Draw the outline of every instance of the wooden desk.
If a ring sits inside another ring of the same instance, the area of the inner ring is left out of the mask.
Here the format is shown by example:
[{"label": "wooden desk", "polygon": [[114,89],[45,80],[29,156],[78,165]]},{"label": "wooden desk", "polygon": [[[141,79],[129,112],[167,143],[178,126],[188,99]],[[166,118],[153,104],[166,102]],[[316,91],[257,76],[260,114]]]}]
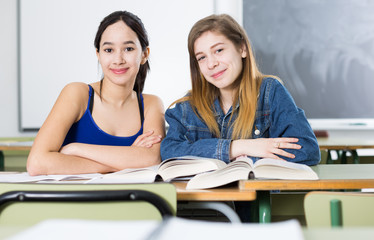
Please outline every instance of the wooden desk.
[{"label": "wooden desk", "polygon": [[201,190],[185,190],[187,182],[172,182],[176,188],[177,192],[177,200],[180,201],[252,201],[256,199],[256,191],[252,190],[242,190],[237,187],[225,187],[209,189]]},{"label": "wooden desk", "polygon": [[348,150],[367,149],[374,148],[374,138],[372,139],[362,138],[364,139],[358,138],[335,138],[327,137],[325,138],[317,138],[319,146],[321,150]]},{"label": "wooden desk", "polygon": [[342,153],[340,157],[342,161],[342,163],[346,163],[346,153],[349,152],[352,154],[353,159],[354,163],[359,163],[359,157],[357,153],[358,148],[359,149],[374,149],[374,138],[372,139],[362,138],[333,138],[328,137],[324,138],[317,138],[320,150],[327,150],[328,154],[327,161],[327,163],[332,163],[331,152],[331,151],[335,151],[340,152]]},{"label": "wooden desk", "polygon": [[224,202],[227,201],[252,201],[256,200],[256,191],[252,190],[240,190],[237,186],[227,187],[223,187],[210,189],[198,190],[186,190],[187,182],[172,182],[176,188],[177,192],[178,209],[212,209],[221,213],[227,217],[231,222],[241,222],[239,217],[235,211]]},{"label": "wooden desk", "polygon": [[[176,189],[177,195],[177,207],[181,206],[185,209],[212,209],[221,213],[227,217],[231,222],[240,222],[240,218],[233,209],[226,204],[225,201],[254,201],[256,198],[256,191],[252,190],[241,190],[236,186],[217,188],[213,189],[201,190],[186,190],[187,182],[172,182]],[[93,188],[93,184],[87,184],[87,189],[106,189],[106,186],[112,189],[121,189],[121,185],[127,185],[125,184],[94,184],[96,185],[101,185]],[[68,182],[60,182],[56,181],[55,184],[61,186],[59,189],[65,189],[64,184],[72,185]],[[38,183],[29,183],[32,187],[33,190],[38,189]],[[80,184],[79,181],[74,181],[74,185]],[[1,172],[0,174],[5,174],[8,172]],[[53,181],[47,185],[54,184]],[[16,182],[11,184],[17,184]]]},{"label": "wooden desk", "polygon": [[34,138],[0,138],[0,171],[4,171],[5,164],[4,161],[4,155],[3,151],[30,151],[33,142],[32,142]]},{"label": "wooden desk", "polygon": [[322,164],[312,167],[319,177],[319,180],[241,180],[239,183],[239,188],[243,190],[254,190],[257,192],[257,196],[259,216],[259,222],[270,222],[271,212],[270,191],[274,190],[287,191],[299,191],[322,190],[343,190],[350,189],[348,190],[367,188],[374,188],[374,164]]}]

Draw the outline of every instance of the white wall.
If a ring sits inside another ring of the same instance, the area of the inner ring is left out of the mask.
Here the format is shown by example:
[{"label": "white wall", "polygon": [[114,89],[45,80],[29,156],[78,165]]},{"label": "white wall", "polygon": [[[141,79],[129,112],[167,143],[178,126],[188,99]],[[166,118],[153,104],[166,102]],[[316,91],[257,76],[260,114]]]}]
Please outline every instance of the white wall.
[{"label": "white wall", "polygon": [[17,14],[16,16],[17,8],[17,0],[0,0],[0,27],[1,31],[0,44],[1,49],[0,60],[0,137],[20,136],[31,135],[26,133],[21,134],[18,130],[18,110],[17,75]]},{"label": "white wall", "polygon": [[[36,135],[35,131],[30,133],[20,132],[19,127],[19,109],[17,65],[18,64],[17,53],[17,0],[0,0],[0,28],[1,30],[0,45],[2,49],[0,56],[0,137],[31,136]],[[177,40],[186,53],[182,54],[174,48],[170,49],[163,48],[158,50],[154,48],[153,54],[162,54],[162,51],[177,51],[168,55],[173,55],[173,59],[169,59],[169,63],[156,61],[151,62],[151,74],[156,72],[156,70],[163,69],[165,75],[171,74],[174,78],[171,85],[182,85],[184,89],[177,93],[175,90],[167,89],[161,91],[162,95],[174,99],[169,99],[165,106],[171,103],[171,101],[183,96],[190,88],[187,51],[187,36],[191,24],[189,27],[186,23],[181,25],[187,29],[181,29],[180,24],[166,30],[175,32],[178,35],[173,39],[165,39],[165,43],[169,42],[174,44]],[[214,12],[214,0],[204,1],[198,12],[195,8],[197,0],[194,4],[189,5],[188,1],[184,2],[186,13],[191,13],[190,16],[191,21],[197,21],[198,19]],[[150,77],[145,86],[145,92],[156,94],[160,93],[160,88],[166,87],[155,83]],[[164,19],[159,19],[160,25],[157,29],[148,29],[150,40],[152,45],[152,39],[156,38],[154,32],[165,33],[164,28],[161,32],[159,28],[165,25],[164,21],[172,22],[170,18],[165,17]],[[185,70],[179,76],[169,69],[168,66],[174,69],[172,64],[177,64],[184,66]],[[144,14],[146,13],[148,18],[152,9],[144,8]],[[39,88],[30,90],[36,94],[44,90]],[[45,113],[36,109],[35,114],[41,115]],[[142,12],[136,12],[142,19]],[[181,59],[178,59],[178,55],[182,55]],[[157,21],[157,15],[153,18]],[[32,64],[31,61],[25,64]]]},{"label": "white wall", "polygon": [[[23,129],[38,129],[45,120],[62,88],[70,82],[82,82],[89,83],[98,81],[101,77],[101,70],[99,69],[93,41],[97,27],[103,17],[114,11],[125,9],[139,16],[142,20],[147,30],[150,41],[150,62],[151,70],[147,76],[145,84],[144,93],[155,94],[163,100],[165,106],[169,106],[172,102],[181,97],[191,88],[189,68],[189,60],[187,48],[187,39],[189,31],[193,24],[200,19],[214,12],[214,0],[156,0],[144,0],[140,1],[126,0],[65,0],[61,1],[39,0],[20,0],[20,53],[20,57],[21,125]],[[36,94],[35,89],[43,90]],[[90,10],[86,11],[89,4]],[[39,11],[44,7],[45,11]]]},{"label": "white wall", "polygon": [[[0,137],[28,136],[37,134],[35,133],[20,133],[18,127],[18,101],[17,68],[17,15],[17,0],[0,0],[0,27],[1,31],[0,42],[1,51],[0,58]],[[366,138],[372,138],[374,135],[374,131],[367,131],[363,130],[359,131],[343,131],[335,130],[329,132],[331,137],[341,137],[354,136]],[[240,11],[237,6],[243,0],[232,1],[234,6],[231,10],[227,8],[228,13],[235,14],[235,12],[239,14],[239,16],[235,16],[239,22],[241,20]],[[216,0],[215,8],[218,13],[226,11],[224,7],[222,7],[226,2],[232,0]]]},{"label": "white wall", "polygon": [[[36,132],[21,132],[19,129],[19,104],[18,87],[17,63],[18,65],[17,52],[17,0],[0,0],[0,29],[2,29],[0,40],[0,46],[3,48],[0,57],[0,137],[34,136]],[[232,15],[241,23],[241,10],[242,0],[211,0],[203,2],[203,6],[207,9],[207,2],[210,2],[211,6],[207,12],[228,13]],[[175,81],[180,81],[179,85],[184,85],[187,91],[190,86],[189,82],[188,65],[186,67],[186,76],[175,76]],[[151,68],[158,69],[168,64],[152,62]],[[144,87],[146,93],[149,88],[150,90],[161,86],[150,83]],[[192,5],[185,10],[192,13],[196,12],[196,5]],[[44,89],[32,89],[36,94]],[[191,26],[185,26],[187,33]],[[45,113],[35,111],[35,113],[40,115]],[[179,98],[180,92],[177,96],[173,96],[174,99]],[[188,62],[188,59],[183,59],[183,62]],[[174,62],[178,62],[178,59],[173,59]],[[169,95],[174,93],[169,90]],[[151,42],[153,36],[150,34]],[[141,13],[137,14],[142,18]],[[180,44],[185,45],[186,41]],[[173,42],[173,39],[168,40]],[[167,70],[164,71],[167,75]],[[159,19],[161,21],[166,19]],[[165,105],[169,104],[168,101]],[[152,32],[150,29],[148,32]],[[175,26],[179,28],[180,26]]]}]

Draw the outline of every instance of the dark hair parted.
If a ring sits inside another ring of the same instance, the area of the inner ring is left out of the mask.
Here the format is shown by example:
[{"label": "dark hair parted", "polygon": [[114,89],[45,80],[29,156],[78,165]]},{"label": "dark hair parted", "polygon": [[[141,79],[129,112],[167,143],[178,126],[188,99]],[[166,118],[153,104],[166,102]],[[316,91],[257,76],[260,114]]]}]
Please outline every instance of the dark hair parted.
[{"label": "dark hair parted", "polygon": [[[140,18],[133,14],[127,11],[117,11],[110,14],[102,20],[98,28],[94,42],[94,46],[99,53],[100,47],[100,43],[102,36],[103,32],[105,31],[107,27],[119,21],[123,21],[127,26],[135,32],[138,38],[142,48],[142,51],[146,51],[147,47],[149,46],[149,42],[147,32]],[[141,65],[138,74],[137,74],[133,90],[138,94],[142,93],[144,86],[145,81],[148,71],[150,70],[149,61],[147,61]],[[101,83],[102,86],[102,80]],[[101,93],[101,87],[100,90]]]}]

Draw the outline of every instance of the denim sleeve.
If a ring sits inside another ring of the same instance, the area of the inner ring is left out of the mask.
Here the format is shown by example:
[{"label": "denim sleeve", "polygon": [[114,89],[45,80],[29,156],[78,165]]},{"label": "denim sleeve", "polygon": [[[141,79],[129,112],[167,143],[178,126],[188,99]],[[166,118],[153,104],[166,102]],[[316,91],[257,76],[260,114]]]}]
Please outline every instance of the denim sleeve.
[{"label": "denim sleeve", "polygon": [[[181,106],[178,103],[175,108],[167,110],[165,114],[165,118],[168,124],[169,124],[169,128],[166,136],[163,140],[161,144],[161,156],[162,160],[175,157],[186,156],[197,156],[209,158],[214,158],[219,159],[227,163],[229,162],[229,152],[231,143],[231,139],[222,139],[211,137],[206,137],[202,136],[203,133],[198,131],[198,135],[193,139],[187,137],[187,131],[189,131],[188,127],[182,123],[182,118],[183,114]],[[189,112],[189,114],[194,114],[193,112]]]},{"label": "denim sleeve", "polygon": [[319,163],[321,158],[318,143],[313,131],[307,119],[303,110],[297,107],[292,97],[285,87],[278,81],[273,81],[272,89],[269,93],[269,100],[271,116],[271,125],[269,131],[269,138],[282,137],[294,137],[299,139],[298,144],[303,147],[300,149],[286,149],[284,150],[295,155],[295,159],[285,158],[285,160],[309,165],[315,165]]}]

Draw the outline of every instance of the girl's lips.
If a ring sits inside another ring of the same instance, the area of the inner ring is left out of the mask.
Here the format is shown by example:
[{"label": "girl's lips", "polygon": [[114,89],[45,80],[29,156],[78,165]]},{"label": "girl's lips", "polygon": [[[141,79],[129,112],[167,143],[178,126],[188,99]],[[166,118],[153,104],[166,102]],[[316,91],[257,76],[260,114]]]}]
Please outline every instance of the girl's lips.
[{"label": "girl's lips", "polygon": [[120,69],[111,69],[111,71],[115,74],[123,74],[127,72],[128,68],[122,68]]},{"label": "girl's lips", "polygon": [[211,76],[211,77],[216,78],[217,78],[223,74],[226,70],[226,69],[223,70],[218,72],[212,75]]}]

